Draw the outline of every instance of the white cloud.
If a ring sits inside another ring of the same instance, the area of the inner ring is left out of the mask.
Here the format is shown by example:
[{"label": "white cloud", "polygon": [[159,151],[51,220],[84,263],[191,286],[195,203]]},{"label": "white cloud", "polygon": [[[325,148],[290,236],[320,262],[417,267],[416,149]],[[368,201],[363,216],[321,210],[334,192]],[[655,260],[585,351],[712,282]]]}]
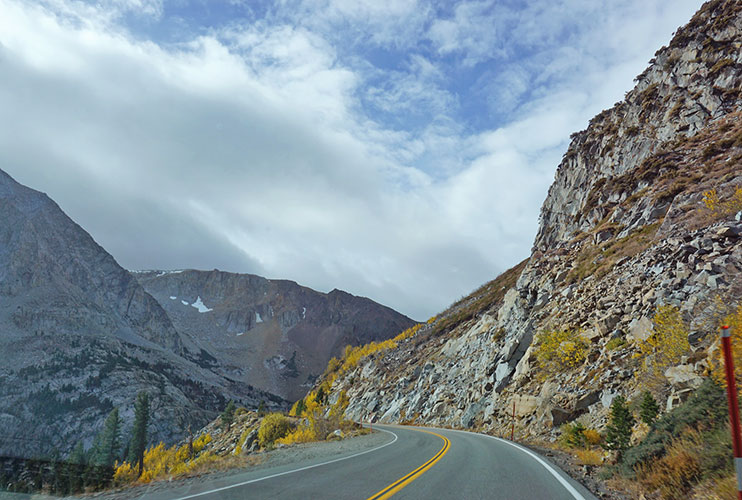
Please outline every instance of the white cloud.
[{"label": "white cloud", "polygon": [[504,54],[505,48],[501,46],[500,25],[497,15],[491,2],[483,1],[470,1],[456,4],[452,18],[436,19],[430,27],[428,35],[440,54],[463,53],[462,64],[466,66],[473,65]]},{"label": "white cloud", "polygon": [[400,48],[414,45],[432,12],[432,8],[427,2],[418,0],[393,0],[381,2],[373,0],[285,0],[281,4],[281,8],[274,9],[274,18],[284,22],[288,20],[290,24],[303,26],[313,31],[320,32],[329,39],[338,41],[344,51],[353,46],[364,46],[366,49],[369,45]]},{"label": "white cloud", "polygon": [[[536,229],[538,211],[570,133],[584,126],[591,115],[619,99],[652,53],[670,34],[667,25],[650,37],[638,34],[669,13],[667,6],[653,9],[649,20],[630,25],[607,16],[601,22],[570,24],[570,16],[544,2],[524,13],[500,11],[483,2],[464,2],[439,19],[431,5],[413,1],[356,3],[325,0],[279,2],[265,19],[202,31],[180,44],[165,46],[132,37],[118,19],[139,7],[154,19],[165,14],[160,2],[118,1],[94,5],[62,0],[33,4],[12,0],[0,0],[0,110],[0,165],[21,182],[47,192],[124,265],[131,268],[219,268],[290,279],[326,291],[336,287],[371,297],[422,320],[527,255]],[[466,71],[495,57],[501,58],[477,88],[502,113],[497,126],[475,131],[462,115],[470,89],[457,85],[458,67]],[[361,53],[347,54],[362,39],[372,47],[407,47],[394,71],[377,67]],[[502,35],[522,39],[523,58],[511,60]],[[419,121],[380,123],[378,111]],[[605,30],[623,26],[617,42],[605,41]],[[425,32],[435,41],[434,52],[426,51]],[[500,25],[515,18],[523,21],[507,30]],[[577,31],[564,38],[566,26]]]}]

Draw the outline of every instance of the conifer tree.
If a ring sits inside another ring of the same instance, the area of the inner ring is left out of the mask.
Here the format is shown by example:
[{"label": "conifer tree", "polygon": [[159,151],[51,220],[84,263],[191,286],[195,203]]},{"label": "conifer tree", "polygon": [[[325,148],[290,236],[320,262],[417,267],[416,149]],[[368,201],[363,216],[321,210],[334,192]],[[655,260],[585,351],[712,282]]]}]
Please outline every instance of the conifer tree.
[{"label": "conifer tree", "polygon": [[622,395],[617,395],[613,401],[611,408],[610,422],[606,429],[605,438],[606,448],[618,451],[620,460],[623,451],[629,447],[632,430],[635,420]]},{"label": "conifer tree", "polygon": [[648,425],[652,425],[658,416],[660,408],[657,402],[649,391],[645,391],[640,406],[640,417],[642,421]]},{"label": "conifer tree", "polygon": [[300,417],[304,412],[306,408],[305,404],[303,399],[300,399],[297,403],[295,409],[295,416]]},{"label": "conifer tree", "polygon": [[142,391],[138,393],[135,405],[135,415],[131,440],[129,446],[129,461],[131,464],[138,463],[139,467],[137,475],[141,476],[143,472],[144,460],[144,452],[146,447],[147,437],[147,428],[149,417],[149,397],[147,393]]},{"label": "conifer tree", "polygon": [[260,417],[264,416],[266,412],[265,411],[265,401],[263,400],[261,400],[258,407],[257,412]]},{"label": "conifer tree", "polygon": [[316,401],[321,404],[325,404],[326,395],[324,390],[322,386],[321,385],[316,394]]},{"label": "conifer tree", "polygon": [[227,405],[225,409],[221,415],[221,419],[223,426],[228,429],[231,425],[234,419],[235,407],[234,401],[230,400]]},{"label": "conifer tree", "polygon": [[91,463],[98,465],[112,466],[117,458],[121,449],[121,423],[118,408],[114,408],[105,420],[103,428],[94,441],[94,446],[91,455]]},{"label": "conifer tree", "polygon": [[75,464],[86,465],[86,456],[83,442],[79,441],[68,457],[68,462]]}]

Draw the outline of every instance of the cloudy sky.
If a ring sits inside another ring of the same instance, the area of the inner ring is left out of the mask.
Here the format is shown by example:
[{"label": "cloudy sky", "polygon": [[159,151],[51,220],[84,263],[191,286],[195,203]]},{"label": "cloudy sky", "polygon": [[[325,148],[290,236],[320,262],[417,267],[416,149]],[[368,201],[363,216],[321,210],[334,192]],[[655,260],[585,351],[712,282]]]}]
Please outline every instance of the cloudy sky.
[{"label": "cloudy sky", "polygon": [[702,0],[498,0],[482,1],[416,0],[121,0],[0,0],[0,167],[22,183],[47,193],[128,269],[212,268],[289,279],[322,291],[338,288],[374,299],[423,320],[527,256],[537,229],[539,209],[572,132],[585,128],[590,117],[621,99],[652,56],[699,7]]}]

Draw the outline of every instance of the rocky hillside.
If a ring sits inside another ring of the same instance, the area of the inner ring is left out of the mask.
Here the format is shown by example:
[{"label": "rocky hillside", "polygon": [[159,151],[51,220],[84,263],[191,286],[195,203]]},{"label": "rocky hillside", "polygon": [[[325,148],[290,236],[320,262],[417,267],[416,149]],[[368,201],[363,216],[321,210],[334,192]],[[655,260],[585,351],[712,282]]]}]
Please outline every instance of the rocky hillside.
[{"label": "rocky hillside", "polygon": [[[398,347],[370,355],[335,379],[333,394],[345,390],[351,401],[346,415],[358,419],[374,417],[385,422],[403,421],[486,430],[497,433],[507,426],[515,403],[519,433],[554,437],[555,427],[579,417],[592,427],[603,428],[610,403],[618,393],[631,399],[647,388],[671,407],[688,396],[708,368],[716,340],[713,332],[720,318],[741,304],[742,296],[742,26],[742,4],[733,0],[707,2],[688,24],[677,31],[668,47],[660,49],[624,100],[593,118],[586,130],[574,134],[542,209],[539,229],[530,258],[451,307]],[[656,344],[671,319],[675,345]]]},{"label": "rocky hillside", "polygon": [[285,280],[271,280],[256,276],[213,271],[188,270],[173,272],[140,272],[135,274],[141,284],[163,307],[179,332],[188,338],[188,344],[211,354],[213,370],[230,378],[279,395],[292,401],[302,398],[333,356],[339,356],[346,345],[358,345],[390,338],[413,325],[414,321],[367,298],[359,297],[337,290],[324,294]]},{"label": "rocky hillside", "polygon": [[89,444],[108,412],[117,405],[127,426],[133,420],[133,404],[137,391],[147,390],[153,399],[153,439],[171,440],[182,435],[190,423],[196,428],[208,422],[231,398],[254,408],[264,399],[272,408],[286,404],[280,398],[210,370],[208,355],[188,345],[188,338],[179,334],[165,311],[151,295],[78,225],[68,218],[56,204],[45,195],[21,185],[0,170],[0,288],[0,453],[27,456],[49,452],[55,447],[67,452],[79,438]]}]

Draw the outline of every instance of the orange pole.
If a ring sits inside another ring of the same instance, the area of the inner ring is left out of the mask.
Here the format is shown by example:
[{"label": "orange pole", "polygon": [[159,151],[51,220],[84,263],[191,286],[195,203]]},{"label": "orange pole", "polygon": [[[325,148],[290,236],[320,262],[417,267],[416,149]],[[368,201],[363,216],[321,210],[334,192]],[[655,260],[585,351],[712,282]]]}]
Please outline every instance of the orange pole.
[{"label": "orange pole", "polygon": [[742,500],[742,433],[740,426],[739,408],[735,378],[734,362],[732,354],[731,343],[731,334],[729,325],[725,325],[721,327],[722,331],[722,347],[725,366],[725,372],[727,383],[727,391],[732,437],[735,468],[737,477],[738,491],[738,499]]}]

